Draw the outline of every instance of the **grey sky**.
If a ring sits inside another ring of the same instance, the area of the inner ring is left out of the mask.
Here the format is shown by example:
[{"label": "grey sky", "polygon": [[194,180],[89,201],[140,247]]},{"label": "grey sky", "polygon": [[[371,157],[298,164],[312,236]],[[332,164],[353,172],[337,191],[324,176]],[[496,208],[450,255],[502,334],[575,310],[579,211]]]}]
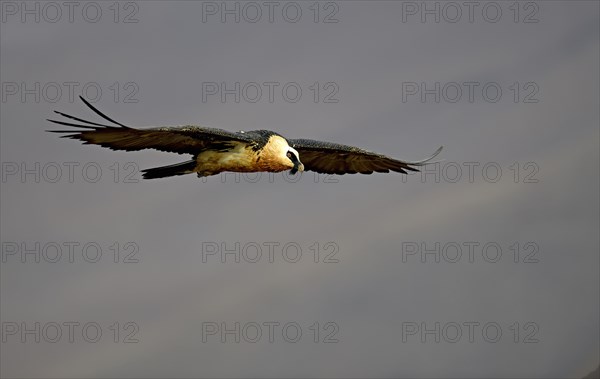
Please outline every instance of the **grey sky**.
[{"label": "grey sky", "polygon": [[[3,1],[0,29],[2,208],[1,318],[2,322],[1,375],[14,377],[581,377],[599,365],[599,253],[599,4],[591,1],[475,2],[472,23],[463,3],[426,2],[429,10],[439,6],[439,22],[421,9],[423,2],[359,1],[273,3],[273,23],[263,2],[239,3],[240,23],[229,13],[221,23],[222,2],[119,2],[81,2],[74,9],[72,23],[63,3],[25,2],[34,13],[24,12],[22,2]],[[441,162],[425,174],[326,177],[305,173],[296,184],[285,176],[219,176],[202,180],[192,176],[142,182],[138,169],[179,162],[182,156],[151,151],[129,153],[88,146],[44,132],[54,109],[75,115],[96,117],[76,98],[85,86],[89,98],[101,91],[94,104],[116,120],[132,126],[199,124],[233,130],[271,129],[291,138],[310,138],[340,142],[410,160],[425,158],[442,144]],[[82,337],[82,325],[92,322],[101,327],[102,337],[96,344]],[[239,344],[234,335],[206,334],[212,325],[232,327],[240,322]],[[103,249],[97,263],[87,262],[81,252],[86,243]],[[238,82],[240,96],[209,93],[213,82],[233,89]],[[240,263],[227,253],[221,263],[222,243],[230,250],[239,242]],[[42,253],[52,254],[54,245],[62,246],[62,257],[52,264]],[[39,242],[40,263],[34,263],[35,253],[22,254],[22,242],[30,250]],[[439,83],[439,103],[431,92],[421,99],[421,82],[431,91]],[[79,322],[72,344],[67,340],[68,322]],[[55,343],[47,341],[55,336],[52,321],[61,325],[62,337]],[[273,343],[268,341],[268,322],[277,322]],[[34,328],[36,321],[46,332],[23,333],[22,327]],[[135,250],[136,263],[123,263],[125,256]],[[75,242],[72,264],[65,243]],[[255,322],[263,334],[252,343]],[[123,343],[130,331],[138,343]],[[252,23],[257,6],[263,17]],[[288,334],[282,335],[282,326],[292,323]],[[258,245],[263,255],[252,263]],[[292,343],[297,326],[303,335]],[[302,254],[292,264],[297,246]],[[303,94],[293,102],[297,87]]]}]

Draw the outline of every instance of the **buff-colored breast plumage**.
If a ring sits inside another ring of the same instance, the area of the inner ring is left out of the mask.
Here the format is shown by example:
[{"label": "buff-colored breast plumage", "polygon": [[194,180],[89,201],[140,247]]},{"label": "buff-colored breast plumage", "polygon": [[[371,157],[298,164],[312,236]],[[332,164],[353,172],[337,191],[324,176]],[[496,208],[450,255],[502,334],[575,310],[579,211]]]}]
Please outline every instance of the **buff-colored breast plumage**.
[{"label": "buff-colored breast plumage", "polygon": [[225,171],[238,172],[256,172],[260,171],[277,172],[292,169],[293,163],[287,159],[286,155],[288,144],[284,138],[277,136],[271,136],[269,140],[262,150],[256,151],[244,143],[237,144],[234,148],[227,152],[213,151],[206,151],[200,154],[197,158],[197,171],[213,174]]}]

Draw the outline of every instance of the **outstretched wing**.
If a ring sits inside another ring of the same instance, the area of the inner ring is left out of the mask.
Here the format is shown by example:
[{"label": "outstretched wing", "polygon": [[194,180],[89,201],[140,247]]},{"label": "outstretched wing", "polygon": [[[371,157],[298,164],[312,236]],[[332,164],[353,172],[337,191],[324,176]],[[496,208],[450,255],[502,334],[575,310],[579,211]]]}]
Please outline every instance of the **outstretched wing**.
[{"label": "outstretched wing", "polygon": [[89,121],[60,112],[54,112],[64,117],[81,123],[75,123],[48,119],[48,121],[65,126],[85,129],[55,130],[47,130],[54,133],[64,133],[63,138],[69,138],[81,140],[86,144],[95,144],[115,150],[121,150],[134,151],[146,149],[151,149],[182,154],[197,154],[201,151],[208,148],[226,148],[231,141],[252,142],[249,137],[241,133],[234,133],[219,129],[195,126],[161,127],[146,129],[136,129],[117,122],[105,115],[80,96],[81,100],[92,110],[97,114],[114,125],[108,125]]},{"label": "outstretched wing", "polygon": [[367,151],[356,147],[327,142],[303,139],[297,139],[295,140],[288,140],[289,145],[296,149],[299,153],[299,159],[304,165],[305,171],[313,171],[326,174],[371,174],[374,172],[387,173],[391,171],[403,173],[407,174],[406,170],[415,171],[419,171],[417,167],[425,165],[438,155],[442,148],[441,146],[433,155],[426,159],[412,162],[397,160],[387,156]]}]

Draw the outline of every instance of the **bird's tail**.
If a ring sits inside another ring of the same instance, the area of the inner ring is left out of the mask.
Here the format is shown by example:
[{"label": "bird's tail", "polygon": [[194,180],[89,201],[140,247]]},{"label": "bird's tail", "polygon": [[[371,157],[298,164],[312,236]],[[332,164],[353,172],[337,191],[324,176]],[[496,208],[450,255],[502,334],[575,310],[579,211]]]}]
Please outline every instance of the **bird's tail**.
[{"label": "bird's tail", "polygon": [[196,166],[196,161],[194,158],[193,160],[171,165],[153,168],[142,170],[144,179],[154,179],[175,176],[183,175],[193,173]]}]

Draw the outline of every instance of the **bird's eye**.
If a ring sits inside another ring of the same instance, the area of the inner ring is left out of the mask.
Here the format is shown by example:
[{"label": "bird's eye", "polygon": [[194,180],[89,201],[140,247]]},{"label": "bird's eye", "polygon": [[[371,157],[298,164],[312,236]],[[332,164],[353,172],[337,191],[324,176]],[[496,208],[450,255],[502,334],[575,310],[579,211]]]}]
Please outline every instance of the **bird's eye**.
[{"label": "bird's eye", "polygon": [[291,159],[292,157],[292,153],[288,151],[287,153],[287,157]]}]

